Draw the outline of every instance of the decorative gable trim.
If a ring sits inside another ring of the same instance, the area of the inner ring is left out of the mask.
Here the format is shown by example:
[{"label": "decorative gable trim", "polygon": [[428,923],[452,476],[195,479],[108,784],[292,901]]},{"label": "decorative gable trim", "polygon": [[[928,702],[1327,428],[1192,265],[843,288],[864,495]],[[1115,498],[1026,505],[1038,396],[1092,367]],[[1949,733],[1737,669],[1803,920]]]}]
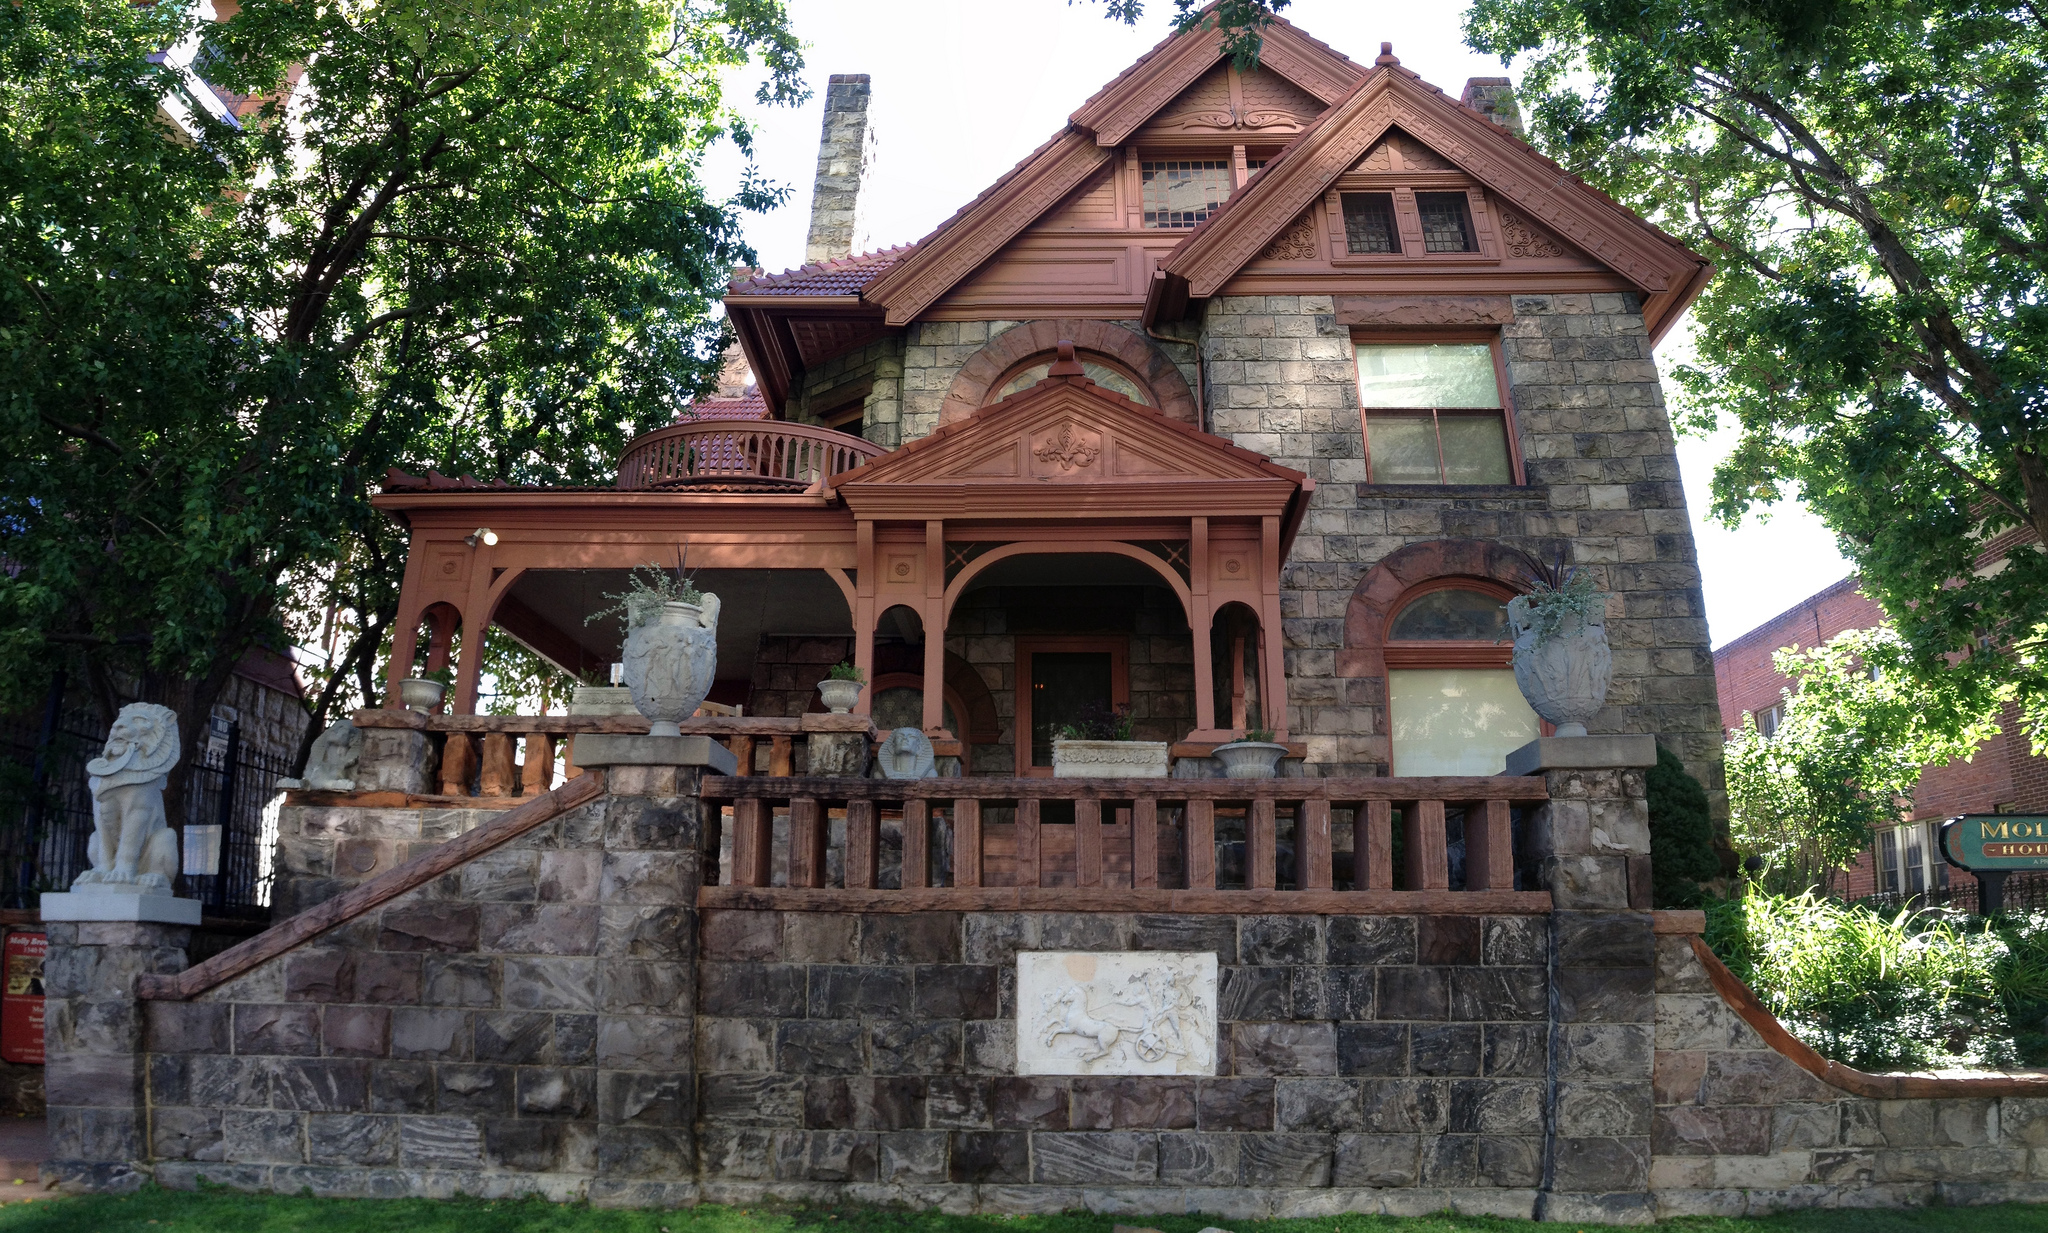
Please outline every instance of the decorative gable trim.
[{"label": "decorative gable trim", "polygon": [[913,253],[864,290],[863,299],[885,307],[887,324],[905,325],[1101,168],[1113,156],[1085,134],[1070,130],[1039,150],[1008,177],[919,244]]},{"label": "decorative gable trim", "polygon": [[[1222,60],[1220,31],[1215,29],[1170,37],[1069,117],[1073,124],[1092,131],[1099,145],[1115,148]],[[1328,105],[1350,94],[1365,77],[1364,69],[1280,19],[1263,36],[1259,65],[1280,74]]]},{"label": "decorative gable trim", "polygon": [[1185,280],[1190,298],[1212,296],[1396,127],[1431,148],[1528,216],[1653,295],[1682,291],[1699,283],[1704,260],[1618,206],[1578,184],[1505,131],[1449,101],[1408,72],[1391,66],[1375,71],[1351,97],[1330,110],[1188,238],[1162,269],[1169,279]]}]

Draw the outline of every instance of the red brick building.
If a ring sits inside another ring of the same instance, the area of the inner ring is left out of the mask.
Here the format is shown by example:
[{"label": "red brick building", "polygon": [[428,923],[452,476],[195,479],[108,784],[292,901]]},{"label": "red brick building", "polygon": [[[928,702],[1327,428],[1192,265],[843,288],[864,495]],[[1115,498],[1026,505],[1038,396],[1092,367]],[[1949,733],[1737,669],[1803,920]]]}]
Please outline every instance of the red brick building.
[{"label": "red brick building", "polygon": [[[1934,828],[1943,819],[1963,812],[2048,812],[2048,760],[2034,755],[2011,707],[2000,718],[2004,730],[1981,747],[1971,759],[1928,768],[1920,780],[1910,817],[1879,837],[1879,842],[1856,863],[1843,888],[1851,900],[1877,893],[1910,893],[1972,878],[1947,866],[1934,847]],[[1885,621],[1881,607],[1858,591],[1858,578],[1851,576],[1821,591],[1713,653],[1723,729],[1734,731],[1748,713],[1768,736],[1781,717],[1782,692],[1791,682],[1772,667],[1773,653],[1789,645],[1808,649],[1848,630],[1867,628]]]}]

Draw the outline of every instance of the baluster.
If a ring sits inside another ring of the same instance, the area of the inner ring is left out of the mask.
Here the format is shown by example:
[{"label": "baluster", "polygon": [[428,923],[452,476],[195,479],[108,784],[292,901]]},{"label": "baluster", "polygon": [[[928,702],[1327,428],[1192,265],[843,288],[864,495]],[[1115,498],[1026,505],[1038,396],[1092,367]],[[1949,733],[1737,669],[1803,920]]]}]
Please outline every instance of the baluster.
[{"label": "baluster", "polygon": [[1040,799],[1027,797],[1018,799],[1016,810],[1016,885],[1023,887],[1037,888],[1041,882]]},{"label": "baluster", "polygon": [[754,772],[754,738],[749,735],[740,734],[728,738],[727,747],[734,756],[737,764],[734,773],[738,777],[752,776]]},{"label": "baluster", "polygon": [[905,800],[902,812],[902,869],[901,886],[905,889],[918,889],[927,887],[929,878],[929,836],[928,803],[922,800]]},{"label": "baluster", "polygon": [[1215,805],[1212,800],[1200,799],[1188,801],[1185,830],[1187,854],[1186,858],[1188,889],[1215,889],[1216,863],[1214,828]]},{"label": "baluster", "polygon": [[1468,890],[1512,890],[1514,882],[1510,804],[1504,800],[1488,800],[1479,805],[1466,807],[1466,881]]},{"label": "baluster", "polygon": [[1156,889],[1158,885],[1158,850],[1157,799],[1149,797],[1141,797],[1133,800],[1132,827],[1133,889]]},{"label": "baluster", "polygon": [[1247,820],[1247,879],[1249,889],[1271,890],[1276,888],[1277,840],[1276,805],[1272,798],[1255,798],[1250,804]]},{"label": "baluster", "polygon": [[1333,885],[1333,865],[1330,802],[1326,799],[1310,799],[1300,803],[1296,815],[1296,884],[1300,890],[1330,890]]},{"label": "baluster", "polygon": [[875,802],[864,800],[851,800],[847,805],[844,885],[849,889],[870,889],[876,886],[878,862],[878,826]]},{"label": "baluster", "polygon": [[953,886],[958,887],[979,887],[982,883],[982,852],[981,801],[971,798],[955,799],[953,810]]},{"label": "baluster", "polygon": [[493,798],[513,796],[515,774],[512,741],[510,734],[494,731],[484,734],[482,742],[482,760],[479,795]]},{"label": "baluster", "polygon": [[440,791],[443,796],[468,796],[469,782],[476,765],[474,748],[469,734],[451,731],[446,734],[440,769]]},{"label": "baluster", "polygon": [[765,800],[744,797],[734,803],[733,869],[731,877],[732,884],[748,886],[768,886],[771,880],[772,822]]},{"label": "baluster", "polygon": [[1101,887],[1103,883],[1103,849],[1100,801],[1092,798],[1075,799],[1077,885],[1083,887]]},{"label": "baluster", "polygon": [[778,734],[771,737],[770,764],[768,774],[774,777],[790,777],[793,773],[793,737],[785,734]]},{"label": "baluster", "polygon": [[524,737],[525,759],[521,767],[521,797],[532,797],[540,795],[551,788],[555,756],[555,737],[542,733],[529,733]]},{"label": "baluster", "polygon": [[828,831],[818,801],[812,798],[793,798],[790,805],[789,886],[814,888],[824,886]]},{"label": "baluster", "polygon": [[1392,854],[1391,801],[1373,800],[1364,803],[1354,814],[1354,889],[1392,890]]},{"label": "baluster", "polygon": [[1448,863],[1444,803],[1440,801],[1416,801],[1404,811],[1404,859],[1406,890],[1440,890],[1448,888]]}]

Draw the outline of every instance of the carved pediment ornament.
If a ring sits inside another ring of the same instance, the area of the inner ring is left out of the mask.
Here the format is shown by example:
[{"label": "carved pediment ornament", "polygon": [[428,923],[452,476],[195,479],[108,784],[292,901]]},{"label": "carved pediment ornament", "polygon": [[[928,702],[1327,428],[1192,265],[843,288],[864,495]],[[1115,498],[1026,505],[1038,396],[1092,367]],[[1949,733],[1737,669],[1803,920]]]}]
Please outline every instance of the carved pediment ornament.
[{"label": "carved pediment ornament", "polygon": [[1070,421],[1062,424],[1058,434],[1045,440],[1033,453],[1042,462],[1058,462],[1063,472],[1078,468],[1084,469],[1092,465],[1100,454],[1099,446],[1082,434],[1077,434],[1074,424]]},{"label": "carved pediment ornament", "polygon": [[1278,261],[1309,260],[1318,256],[1315,227],[1312,213],[1304,213],[1286,230],[1273,240],[1261,254],[1261,259]]},{"label": "carved pediment ornament", "polygon": [[1549,236],[1520,215],[1498,203],[1495,208],[1498,215],[1503,244],[1507,255],[1514,258],[1552,258],[1566,256],[1564,248]]},{"label": "carved pediment ornament", "polygon": [[1306,122],[1304,118],[1289,112],[1269,109],[1238,112],[1227,109],[1192,112],[1160,121],[1159,128],[1196,128],[1256,130],[1279,129],[1291,132],[1300,130]]}]

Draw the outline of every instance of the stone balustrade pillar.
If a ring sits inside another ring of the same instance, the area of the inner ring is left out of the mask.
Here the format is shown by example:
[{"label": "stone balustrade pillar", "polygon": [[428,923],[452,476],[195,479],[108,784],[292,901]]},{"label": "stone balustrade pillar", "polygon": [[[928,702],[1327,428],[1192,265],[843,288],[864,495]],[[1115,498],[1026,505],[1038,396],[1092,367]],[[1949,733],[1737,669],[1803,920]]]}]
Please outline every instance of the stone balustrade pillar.
[{"label": "stone balustrade pillar", "polygon": [[150,1154],[143,1013],[135,992],[136,978],[144,973],[173,974],[186,969],[191,927],[144,922],[52,922],[45,925],[50,947],[45,962],[45,1078],[50,1158],[41,1175],[71,1190],[131,1192],[147,1180]]},{"label": "stone balustrade pillar", "polygon": [[1650,1181],[1655,1031],[1655,939],[1649,899],[1649,838],[1645,769],[1656,764],[1656,741],[1647,735],[1540,739],[1512,753],[1507,760],[1507,774],[1544,776],[1549,800],[1532,817],[1527,840],[1542,882],[1555,903],[1550,919],[1550,1031],[1545,1160],[1537,1216],[1552,1222],[1650,1223],[1656,1216]]}]

